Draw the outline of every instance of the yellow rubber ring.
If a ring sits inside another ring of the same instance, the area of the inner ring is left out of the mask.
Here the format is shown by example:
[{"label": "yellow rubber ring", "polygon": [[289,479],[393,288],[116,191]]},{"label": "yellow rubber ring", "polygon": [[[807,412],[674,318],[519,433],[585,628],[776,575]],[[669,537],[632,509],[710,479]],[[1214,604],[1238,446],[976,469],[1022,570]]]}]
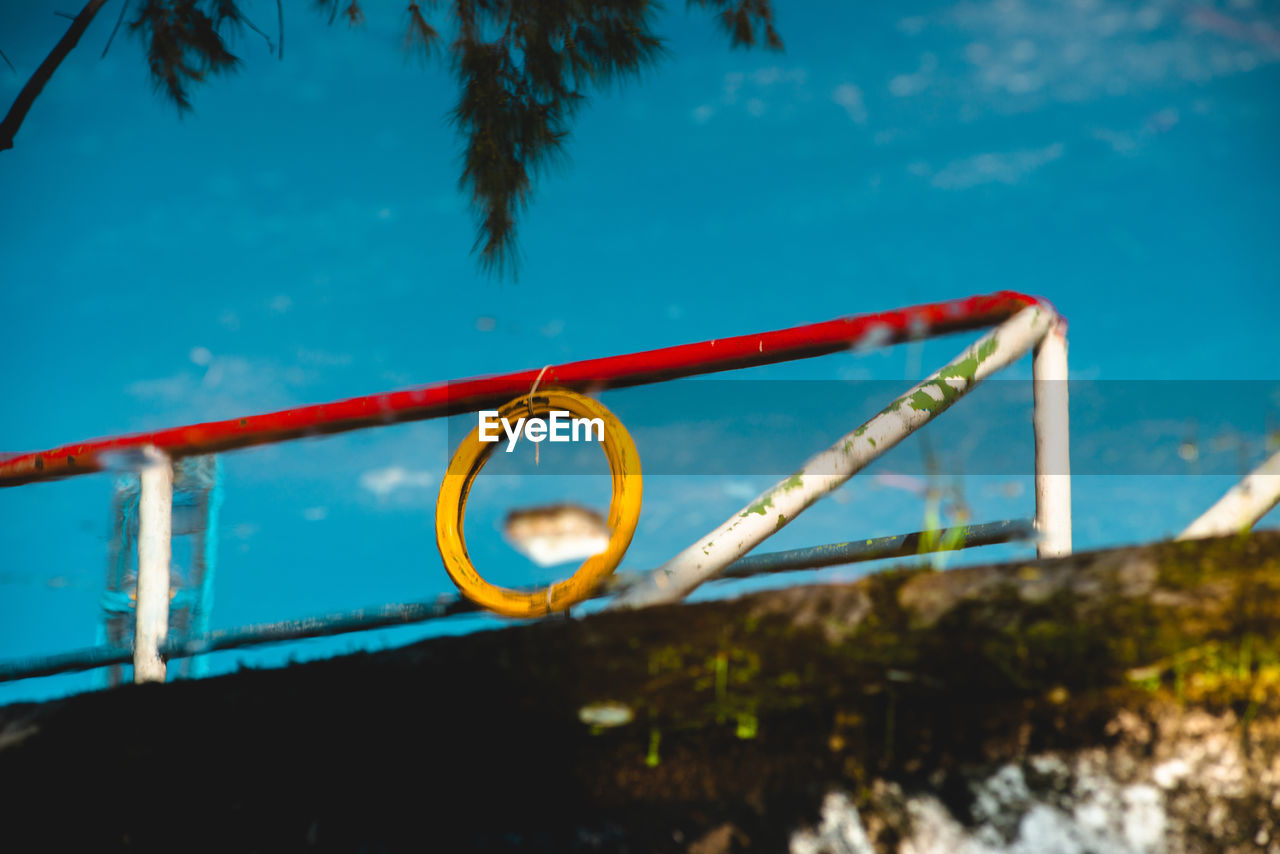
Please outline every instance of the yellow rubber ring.
[{"label": "yellow rubber ring", "polygon": [[498,443],[479,441],[479,425],[464,439],[454,455],[443,478],[436,509],[437,543],[448,575],[465,596],[490,611],[513,617],[535,617],[566,609],[590,596],[604,579],[616,569],[631,542],[639,519],[643,490],[639,456],[630,434],[611,412],[595,400],[568,390],[548,389],[512,401],[498,410],[500,418],[532,417],[555,411],[566,411],[576,416],[603,420],[603,448],[611,470],[612,492],[607,521],[611,534],[606,549],[586,559],[572,577],[533,592],[513,590],[489,584],[479,574],[469,559],[463,534],[466,502],[471,486]]}]

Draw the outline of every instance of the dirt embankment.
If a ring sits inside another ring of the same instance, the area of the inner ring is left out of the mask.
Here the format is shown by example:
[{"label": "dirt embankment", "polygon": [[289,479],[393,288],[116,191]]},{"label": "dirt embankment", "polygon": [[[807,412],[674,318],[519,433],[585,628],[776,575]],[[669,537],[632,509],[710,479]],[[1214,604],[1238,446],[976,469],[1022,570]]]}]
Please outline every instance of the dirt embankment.
[{"label": "dirt embankment", "polygon": [[1244,537],[1160,545],[945,572],[894,570],[852,584],[795,588],[722,601],[538,623],[272,671],[248,671],[205,681],[118,689],[47,704],[0,708],[0,850],[678,851],[911,852],[991,851],[1280,852],[1280,533]]}]

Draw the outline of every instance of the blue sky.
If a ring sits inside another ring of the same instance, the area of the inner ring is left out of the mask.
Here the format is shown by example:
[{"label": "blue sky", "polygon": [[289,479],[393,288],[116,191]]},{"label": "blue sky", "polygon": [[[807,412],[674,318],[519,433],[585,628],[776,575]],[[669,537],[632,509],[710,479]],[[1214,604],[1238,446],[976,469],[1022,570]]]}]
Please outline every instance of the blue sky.
[{"label": "blue sky", "polygon": [[[521,274],[517,283],[482,276],[470,252],[475,226],[457,184],[460,142],[445,118],[456,94],[447,68],[404,61],[399,14],[372,10],[364,28],[331,27],[305,7],[288,10],[284,62],[248,32],[234,43],[244,69],[194,90],[194,113],[181,120],[149,87],[140,44],[122,32],[105,60],[98,58],[119,8],[109,4],[35,104],[11,150],[0,154],[3,411],[0,450],[30,450],[97,436],[249,414],[424,383],[751,332],[1007,288],[1048,296],[1070,320],[1072,377],[1088,380],[1256,381],[1261,400],[1241,425],[1240,465],[1259,462],[1266,418],[1273,417],[1280,261],[1276,224],[1280,13],[1257,2],[1030,2],[776,3],[786,53],[732,50],[709,18],[674,5],[656,19],[672,55],[642,77],[596,95],[574,123],[566,165],[542,177],[520,222]],[[228,454],[215,628],[449,593],[434,542],[432,507],[450,447],[443,423],[421,423]],[[45,654],[94,643],[113,480],[102,475],[0,491],[0,658]],[[1170,535],[1198,515],[1232,480],[1187,470],[1183,476],[1079,476],[1074,486],[1078,549]],[[651,568],[732,513],[772,479],[756,475],[648,478],[644,517],[624,568]],[[525,477],[497,465],[476,491],[469,515],[468,546],[485,576],[513,585],[541,578],[495,531],[507,509],[561,499],[606,504],[603,461],[580,477]],[[779,548],[916,529],[924,516],[920,497],[873,476],[856,479],[765,546]],[[933,369],[966,344],[962,337],[741,373],[749,379],[905,381]],[[0,69],[0,99],[6,106],[67,25],[43,2],[0,5],[0,47],[18,70]],[[214,669],[321,654],[495,624],[479,619],[216,657]],[[1030,478],[967,476],[964,493],[978,520],[1030,514]],[[1214,437],[1204,395],[1172,387],[1173,407],[1153,429]],[[0,703],[90,687],[89,675],[0,685]],[[273,33],[275,3],[245,2],[257,24]],[[952,564],[1031,553],[1023,546],[953,557]],[[625,413],[627,391],[603,399]],[[1009,376],[1029,377],[1026,359]]]}]

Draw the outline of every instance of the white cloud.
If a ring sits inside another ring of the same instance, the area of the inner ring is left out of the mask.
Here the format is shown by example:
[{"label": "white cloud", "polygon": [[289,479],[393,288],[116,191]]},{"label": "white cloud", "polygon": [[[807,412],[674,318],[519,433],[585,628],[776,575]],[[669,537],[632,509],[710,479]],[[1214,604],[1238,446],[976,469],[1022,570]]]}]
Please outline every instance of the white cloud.
[{"label": "white cloud", "polygon": [[807,72],[804,68],[786,69],[776,66],[757,69],[752,75],[752,81],[761,87],[768,87],[780,83],[791,83],[802,86],[807,80]]},{"label": "white cloud", "polygon": [[1021,64],[1028,63],[1034,60],[1037,54],[1037,49],[1035,43],[1028,39],[1020,39],[1014,43],[1010,51],[1010,57],[1013,62]]},{"label": "white cloud", "polygon": [[1064,151],[1062,143],[1058,142],[1041,148],[1002,152],[983,153],[969,158],[953,161],[935,173],[924,163],[913,163],[907,170],[923,177],[929,177],[933,186],[947,190],[959,190],[990,183],[1015,184],[1040,167],[1061,157]]},{"label": "white cloud", "polygon": [[135,381],[126,387],[126,393],[137,398],[156,400],[172,403],[181,401],[189,397],[195,386],[195,382],[189,374],[184,373],[178,375],[162,378]]},{"label": "white cloud", "polygon": [[875,475],[874,482],[880,486],[900,490],[923,497],[929,492],[929,482],[925,479],[914,475],[892,472],[883,472]]},{"label": "white cloud", "polygon": [[730,72],[725,75],[723,82],[723,90],[722,101],[726,104],[732,104],[736,103],[738,90],[741,88],[745,75],[740,72]]},{"label": "white cloud", "polygon": [[580,560],[605,550],[608,546],[610,533],[604,519],[596,510],[579,505],[558,503],[529,508],[509,513],[503,527],[503,536],[515,549],[541,566],[551,566],[570,561]]},{"label": "white cloud", "polygon": [[890,93],[897,97],[908,97],[924,91],[928,84],[927,78],[921,75],[898,75],[891,79],[888,85]]},{"label": "white cloud", "polygon": [[730,480],[723,485],[722,489],[725,496],[731,499],[742,501],[748,501],[756,497],[767,488],[767,484],[761,485],[739,480]]},{"label": "white cloud", "polygon": [[1130,155],[1137,153],[1154,137],[1170,132],[1177,126],[1180,120],[1179,110],[1172,108],[1165,108],[1146,117],[1141,126],[1126,129],[1098,128],[1093,131],[1094,138],[1105,143],[1116,153]]},{"label": "white cloud", "polygon": [[794,103],[812,100],[812,93],[807,89],[808,73],[805,68],[785,68],[778,66],[765,66],[750,72],[730,72],[724,76],[718,105],[706,103],[695,108],[691,114],[695,122],[703,124],[711,120],[721,108],[741,106],[752,117],[759,118],[767,113],[776,112],[785,115]]},{"label": "white cloud", "polygon": [[897,26],[898,30],[906,35],[913,36],[920,34],[925,28],[927,24],[927,19],[922,16],[911,16],[899,20]]},{"label": "white cloud", "polygon": [[352,365],[353,357],[346,353],[335,353],[322,350],[314,350],[300,347],[297,351],[297,357],[300,363],[306,365],[313,365],[319,367],[342,367]]},{"label": "white cloud", "polygon": [[432,486],[435,480],[431,472],[424,470],[410,470],[398,465],[366,471],[360,475],[359,481],[362,488],[371,492],[381,500],[385,500],[398,491],[406,489],[418,489]]},{"label": "white cloud", "polygon": [[921,93],[933,83],[933,76],[938,67],[937,57],[931,53],[926,53],[921,56],[919,68],[914,73],[897,75],[890,80],[888,87],[891,94],[898,97],[908,97]]},{"label": "white cloud", "polygon": [[831,97],[833,101],[844,109],[851,120],[858,124],[865,124],[868,117],[861,89],[852,83],[842,83],[833,90]]},{"label": "white cloud", "polygon": [[1133,154],[1139,149],[1139,142],[1132,133],[1104,128],[1098,128],[1093,133],[1094,138],[1106,143],[1114,152],[1122,154]]},{"label": "white cloud", "polygon": [[[1142,91],[1179,81],[1201,82],[1217,77],[1247,72],[1280,59],[1280,31],[1274,11],[1244,5],[1221,11],[1210,5],[1181,5],[1165,0],[1147,0],[1137,8],[1108,0],[1052,4],[1031,3],[1020,0],[991,0],[987,2],[960,2],[949,14],[957,26],[976,37],[964,50],[971,73],[954,82],[953,100],[963,108],[1022,111],[1040,101],[1075,102]],[[903,75],[890,85],[896,94],[914,94],[920,81],[913,75]]]},{"label": "white cloud", "polygon": [[204,348],[197,348],[188,355],[196,370],[184,369],[170,376],[137,380],[126,386],[125,393],[146,405],[149,421],[153,417],[169,425],[244,416],[295,405],[299,396],[294,391],[309,385],[314,379],[313,374],[296,366],[279,364],[272,361],[209,354],[206,363]]}]

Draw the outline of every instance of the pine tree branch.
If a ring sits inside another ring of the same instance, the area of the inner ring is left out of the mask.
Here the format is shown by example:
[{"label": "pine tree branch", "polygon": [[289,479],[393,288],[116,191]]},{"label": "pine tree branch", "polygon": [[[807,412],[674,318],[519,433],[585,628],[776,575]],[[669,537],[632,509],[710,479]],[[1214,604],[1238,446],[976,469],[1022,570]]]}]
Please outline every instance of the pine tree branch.
[{"label": "pine tree branch", "polygon": [[121,25],[122,25],[130,4],[130,0],[126,0],[123,4],[119,15],[101,55],[100,59],[104,59],[108,52]]},{"label": "pine tree branch", "polygon": [[271,38],[266,33],[253,23],[247,16],[243,18],[243,23],[251,30],[263,38],[268,47],[269,53],[276,54],[276,46]]},{"label": "pine tree branch", "polygon": [[153,86],[173,102],[181,115],[191,110],[189,86],[205,82],[209,74],[229,72],[238,68],[240,60],[229,52],[219,30],[225,24],[241,26],[245,20],[233,1],[228,0],[213,9],[214,16],[210,17],[194,0],[144,0],[143,7],[129,29],[139,35],[147,46],[148,63]]},{"label": "pine tree branch", "polygon": [[67,31],[23,87],[0,125],[0,151],[12,148],[15,136],[31,107],[60,64],[76,45],[98,12],[108,0],[90,0],[75,18]]}]

